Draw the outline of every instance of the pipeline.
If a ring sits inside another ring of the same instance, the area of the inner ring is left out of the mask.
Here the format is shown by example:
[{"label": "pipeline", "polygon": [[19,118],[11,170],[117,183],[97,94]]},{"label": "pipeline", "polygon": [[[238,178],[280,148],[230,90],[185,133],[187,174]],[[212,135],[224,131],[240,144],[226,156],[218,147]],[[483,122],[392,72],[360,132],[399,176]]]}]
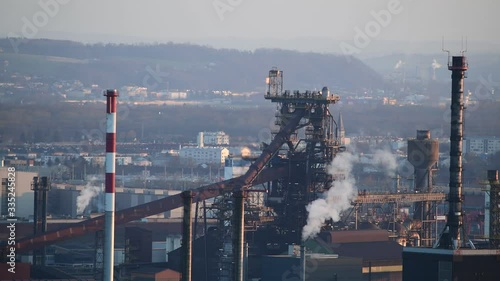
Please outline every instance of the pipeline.
[{"label": "pipeline", "polygon": [[182,230],[183,228],[182,239],[182,247],[183,255],[182,255],[184,259],[182,263],[182,281],[191,281],[192,271],[192,243],[193,239],[192,222],[193,215],[192,208],[193,194],[190,190],[182,192],[183,202],[183,223]]}]

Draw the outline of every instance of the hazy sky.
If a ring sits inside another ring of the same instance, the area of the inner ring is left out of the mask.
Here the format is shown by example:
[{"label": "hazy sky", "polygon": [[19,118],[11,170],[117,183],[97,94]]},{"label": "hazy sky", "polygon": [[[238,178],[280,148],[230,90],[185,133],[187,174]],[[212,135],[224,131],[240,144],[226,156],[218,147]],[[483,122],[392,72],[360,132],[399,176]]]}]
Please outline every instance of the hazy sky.
[{"label": "hazy sky", "polygon": [[[221,43],[230,38],[261,41],[286,40],[308,37],[314,37],[345,42],[353,45],[357,27],[362,31],[374,21],[373,13],[383,10],[391,14],[391,18],[383,26],[378,23],[379,30],[374,29],[370,41],[399,40],[408,42],[429,41],[440,41],[443,34],[447,40],[459,40],[465,34],[470,42],[478,40],[497,44],[500,40],[498,11],[500,7],[500,0],[345,0],[341,1],[329,0],[143,0],[23,0],[1,0],[0,5],[0,36],[15,35],[28,37],[63,38],[91,42],[99,41],[126,42],[149,41],[171,41],[214,42],[214,38],[221,38]],[[51,3],[49,12],[44,11],[42,3]],[[389,4],[397,5],[395,9],[388,9]],[[308,44],[313,45],[316,43],[312,40]],[[54,8],[54,3],[62,2]]]}]

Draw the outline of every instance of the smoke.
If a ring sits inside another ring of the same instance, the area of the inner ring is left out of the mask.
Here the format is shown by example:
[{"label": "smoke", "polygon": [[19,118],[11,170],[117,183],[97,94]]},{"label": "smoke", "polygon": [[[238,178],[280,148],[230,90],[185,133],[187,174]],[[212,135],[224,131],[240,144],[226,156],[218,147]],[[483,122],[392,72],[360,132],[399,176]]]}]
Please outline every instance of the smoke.
[{"label": "smoke", "polygon": [[397,170],[398,166],[396,157],[390,151],[378,149],[379,150],[376,150],[373,157],[373,161],[374,165],[378,166],[383,169],[388,176],[394,176]]},{"label": "smoke", "polygon": [[401,60],[400,60],[395,64],[394,69],[398,69],[405,63]]},{"label": "smoke", "polygon": [[325,221],[331,219],[335,222],[339,221],[341,212],[349,208],[350,208],[352,199],[356,196],[355,180],[352,175],[353,164],[360,160],[359,158],[347,152],[343,152],[338,154],[334,159],[328,168],[328,172],[334,176],[335,180],[333,186],[323,194],[322,198],[317,199],[309,204],[306,208],[308,212],[308,217],[306,226],[303,228],[302,235],[303,241],[314,237],[320,232],[321,228]]},{"label": "smoke", "polygon": [[436,80],[436,69],[437,69],[441,68],[441,64],[440,64],[435,60],[437,59],[433,59],[433,61],[431,65],[433,71],[432,80]]},{"label": "smoke", "polygon": [[94,179],[91,179],[80,193],[77,198],[77,214],[82,214],[93,198],[99,195],[102,191],[102,187],[100,187],[93,185]]},{"label": "smoke", "polygon": [[442,67],[442,65],[437,62],[436,59],[433,59],[433,61],[431,65],[432,69],[434,69],[434,70]]}]

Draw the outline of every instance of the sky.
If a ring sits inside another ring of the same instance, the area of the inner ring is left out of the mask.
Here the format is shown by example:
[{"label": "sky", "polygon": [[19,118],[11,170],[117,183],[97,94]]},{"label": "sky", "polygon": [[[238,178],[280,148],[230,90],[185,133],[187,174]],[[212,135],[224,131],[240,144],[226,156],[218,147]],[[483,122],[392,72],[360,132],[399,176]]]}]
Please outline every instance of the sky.
[{"label": "sky", "polygon": [[[497,14],[500,7],[500,1],[494,0],[309,0],[107,0],[1,0],[0,5],[0,36],[65,39],[87,42],[121,42],[126,43],[149,42],[188,42],[209,44],[218,47],[240,48],[271,47],[285,47],[289,49],[308,49],[326,52],[343,50],[340,45],[354,47],[358,50],[374,49],[380,42],[397,41],[397,48],[404,48],[412,51],[425,42],[433,42],[432,48],[440,49],[442,36],[456,49],[460,49],[461,37],[466,36],[471,44],[496,48],[500,42],[500,32],[496,31],[498,24]],[[368,42],[357,43],[356,39],[364,35]]]}]

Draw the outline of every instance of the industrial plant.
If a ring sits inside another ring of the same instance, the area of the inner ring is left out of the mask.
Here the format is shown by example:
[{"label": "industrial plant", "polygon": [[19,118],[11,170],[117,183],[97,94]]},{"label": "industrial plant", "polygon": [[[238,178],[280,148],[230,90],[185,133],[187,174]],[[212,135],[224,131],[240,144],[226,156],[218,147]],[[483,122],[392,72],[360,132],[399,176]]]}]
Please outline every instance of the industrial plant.
[{"label": "industrial plant", "polygon": [[[448,68],[451,72],[451,114],[449,186],[435,186],[433,180],[440,154],[439,143],[425,127],[415,132],[415,137],[406,140],[407,152],[405,160],[411,164],[412,174],[403,179],[396,167],[391,175],[383,175],[394,183],[389,190],[359,189],[352,171],[360,162],[360,157],[349,145],[345,133],[344,121],[338,106],[342,99],[332,87],[302,91],[286,89],[284,71],[275,67],[267,73],[265,99],[277,106],[269,140],[261,141],[260,151],[238,157],[231,155],[227,148],[214,146],[230,144],[228,137],[221,133],[198,133],[198,147],[180,149],[182,156],[192,156],[197,165],[212,159],[219,164],[224,163],[224,178],[193,189],[188,188],[172,193],[156,189],[119,187],[115,164],[121,145],[116,140],[120,111],[118,90],[107,90],[105,109],[106,123],[104,183],[100,212],[90,214],[74,223],[50,226],[47,210],[51,204],[51,196],[58,196],[59,204],[75,200],[75,194],[82,188],[75,184],[53,184],[44,176],[18,172],[18,178],[29,178],[33,205],[33,221],[18,224],[18,238],[14,247],[2,243],[2,259],[14,249],[17,256],[16,265],[18,271],[27,273],[20,279],[49,280],[98,280],[269,281],[280,280],[323,281],[401,280],[405,281],[428,280],[500,280],[500,187],[497,170],[489,170],[484,195],[488,203],[480,202],[484,217],[484,236],[469,235],[464,204],[473,193],[464,192],[462,166],[464,103],[464,78],[469,65],[463,54],[449,57]],[[155,262],[155,236],[164,240],[161,262]],[[385,169],[390,169],[383,152],[375,152],[372,160]],[[6,205],[4,171],[0,170],[2,181],[2,210]],[[60,246],[50,247],[65,241],[73,241],[74,250]],[[409,188],[401,188],[401,180],[410,182]],[[179,219],[168,217],[177,210]],[[122,249],[124,259],[117,255],[117,249]],[[165,235],[170,231],[178,236]],[[152,216],[165,214],[160,218]]]}]

